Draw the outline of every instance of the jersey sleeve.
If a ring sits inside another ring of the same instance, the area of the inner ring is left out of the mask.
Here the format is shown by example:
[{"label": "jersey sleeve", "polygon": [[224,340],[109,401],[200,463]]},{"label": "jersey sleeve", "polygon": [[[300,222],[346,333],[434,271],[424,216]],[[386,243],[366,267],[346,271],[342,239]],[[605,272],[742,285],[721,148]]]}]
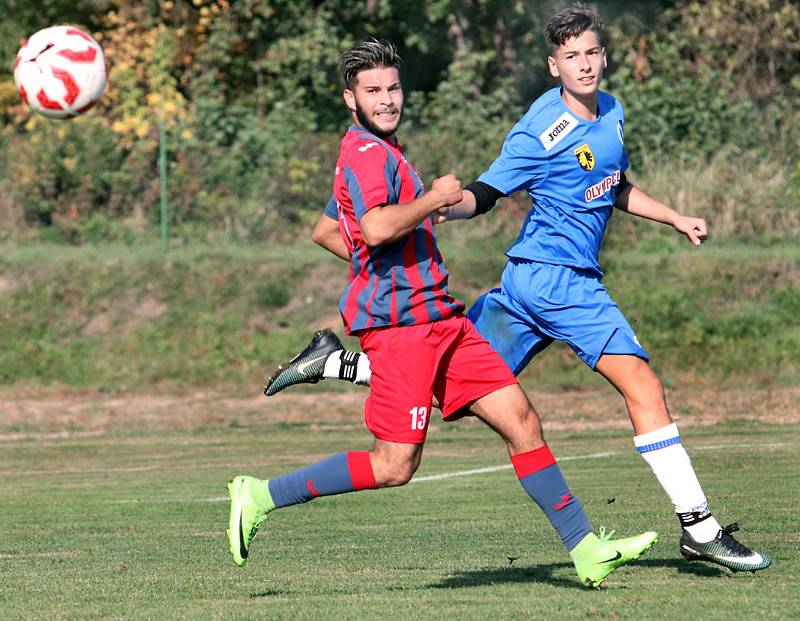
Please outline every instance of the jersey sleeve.
[{"label": "jersey sleeve", "polygon": [[531,132],[531,128],[521,122],[512,128],[506,138],[500,155],[484,173],[477,180],[499,190],[504,195],[509,195],[521,189],[531,189],[545,178],[549,169],[549,161],[546,153],[538,138]]},{"label": "jersey sleeve", "polygon": [[623,104],[618,100],[612,96],[604,93],[605,96],[610,98],[613,103],[616,119],[616,130],[620,143],[622,143],[623,151],[620,166],[621,173],[624,175],[629,167],[629,160],[627,151],[624,145],[624,131],[625,121]]},{"label": "jersey sleeve", "polygon": [[378,142],[362,141],[359,147],[349,148],[343,169],[343,180],[350,197],[356,217],[358,221],[372,208],[395,202],[392,191],[396,168],[386,149]]},{"label": "jersey sleeve", "polygon": [[331,219],[338,220],[338,205],[334,194],[331,195],[324,209],[323,214],[331,218]]}]

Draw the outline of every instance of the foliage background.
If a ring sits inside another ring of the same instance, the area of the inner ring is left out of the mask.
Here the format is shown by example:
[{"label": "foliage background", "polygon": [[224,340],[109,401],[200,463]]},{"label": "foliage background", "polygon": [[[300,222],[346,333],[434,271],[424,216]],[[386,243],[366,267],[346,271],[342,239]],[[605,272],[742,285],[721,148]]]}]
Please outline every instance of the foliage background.
[{"label": "foliage background", "polygon": [[[133,238],[157,224],[159,188],[156,172],[158,120],[164,119],[169,133],[170,224],[179,237],[198,238],[220,235],[235,239],[289,239],[315,219],[328,193],[339,135],[346,123],[335,75],[335,61],[342,48],[369,35],[395,40],[405,60],[404,83],[409,104],[402,137],[425,179],[454,169],[467,182],[487,167],[510,125],[535,97],[552,85],[546,70],[542,26],[559,2],[480,0],[333,0],[322,2],[287,0],[40,0],[0,0],[0,136],[0,235],[81,242]],[[605,22],[610,65],[605,86],[623,100],[627,110],[626,138],[635,174],[645,178],[653,171],[713,171],[690,206],[722,225],[714,232],[747,237],[798,234],[798,97],[800,93],[800,7],[792,0],[715,0],[700,2],[643,2],[596,1]],[[39,28],[57,23],[72,23],[91,31],[104,46],[111,68],[109,88],[98,111],[62,124],[31,116],[16,94],[11,69],[20,41]],[[731,179],[751,174],[755,191],[730,199]]]}]

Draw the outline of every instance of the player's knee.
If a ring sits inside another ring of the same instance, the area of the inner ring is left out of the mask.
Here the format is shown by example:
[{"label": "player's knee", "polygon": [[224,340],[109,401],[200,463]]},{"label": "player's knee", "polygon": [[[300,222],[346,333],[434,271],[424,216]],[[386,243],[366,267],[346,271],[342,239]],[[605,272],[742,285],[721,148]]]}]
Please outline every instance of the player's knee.
[{"label": "player's knee", "polygon": [[535,410],[524,392],[520,389],[518,398],[514,402],[512,410],[513,415],[520,423],[523,427],[529,430],[534,429],[541,430],[541,423],[539,415]]},{"label": "player's knee", "polygon": [[660,380],[647,362],[643,360],[639,360],[636,372],[638,382],[649,392],[659,393],[663,392],[663,387]]},{"label": "player's knee", "polygon": [[626,391],[623,391],[627,400],[649,409],[658,409],[665,401],[665,395],[663,386],[659,378],[653,371],[647,362],[640,361],[635,371],[633,381],[629,383]]},{"label": "player's knee", "polygon": [[415,459],[387,459],[385,455],[373,456],[372,465],[377,487],[392,487],[404,485],[410,481],[414,474],[418,466],[419,461]]},{"label": "player's knee", "polygon": [[509,431],[507,440],[513,453],[524,452],[536,448],[544,443],[541,421],[539,416],[523,391],[520,390],[521,398],[514,401],[514,405],[510,412],[512,419],[517,423]]},{"label": "player's knee", "polygon": [[544,444],[544,439],[541,422],[540,418],[532,408],[530,408],[522,420],[522,426],[524,437],[530,445],[529,449],[536,448]]},{"label": "player's knee", "polygon": [[393,487],[405,485],[411,480],[416,470],[415,465],[408,463],[403,464],[394,464],[382,470],[380,477],[381,480],[375,482],[381,487]]}]

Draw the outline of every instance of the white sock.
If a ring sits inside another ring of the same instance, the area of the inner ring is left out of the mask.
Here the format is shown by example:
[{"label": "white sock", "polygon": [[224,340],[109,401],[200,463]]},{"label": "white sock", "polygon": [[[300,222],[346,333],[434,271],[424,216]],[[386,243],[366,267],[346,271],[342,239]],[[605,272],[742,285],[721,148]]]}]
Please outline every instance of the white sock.
[{"label": "white sock", "polygon": [[341,366],[340,356],[346,350],[339,350],[331,353],[327,357],[323,371],[323,377],[327,379],[339,379],[339,374]]},{"label": "white sock", "polygon": [[697,523],[683,526],[683,528],[689,532],[693,539],[699,543],[704,543],[713,540],[717,535],[721,529],[721,526],[710,512],[709,513],[708,517]]},{"label": "white sock", "polygon": [[[634,441],[637,450],[650,467],[664,490],[670,499],[683,526],[695,540],[701,543],[712,540],[717,534],[721,527],[708,508],[708,502],[695,473],[689,457],[681,443],[677,427],[674,423],[651,432],[635,436]],[[695,523],[687,523],[693,516]]]},{"label": "white sock", "polygon": [[361,353],[358,358],[357,363],[357,368],[356,377],[353,383],[357,385],[370,386],[371,374],[370,361],[368,357],[365,353]]},{"label": "white sock", "polygon": [[345,350],[339,350],[330,354],[326,360],[323,372],[323,377],[329,379],[343,379],[351,382],[357,385],[369,385],[371,377],[370,361],[366,354],[362,352],[356,352]]}]

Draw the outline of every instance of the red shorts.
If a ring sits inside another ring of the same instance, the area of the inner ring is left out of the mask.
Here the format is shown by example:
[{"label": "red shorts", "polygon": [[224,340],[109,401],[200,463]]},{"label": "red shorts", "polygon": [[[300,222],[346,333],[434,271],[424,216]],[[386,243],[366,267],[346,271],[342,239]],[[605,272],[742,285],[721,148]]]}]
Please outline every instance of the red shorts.
[{"label": "red shorts", "polygon": [[517,380],[505,362],[478,333],[471,322],[461,314],[447,319],[419,325],[381,328],[366,331],[360,335],[361,348],[368,354],[372,373],[370,394],[365,403],[365,423],[377,438],[390,442],[420,444],[424,442],[428,427],[433,394],[438,399],[444,421],[461,417],[459,411],[476,400],[501,388],[516,384]]}]

